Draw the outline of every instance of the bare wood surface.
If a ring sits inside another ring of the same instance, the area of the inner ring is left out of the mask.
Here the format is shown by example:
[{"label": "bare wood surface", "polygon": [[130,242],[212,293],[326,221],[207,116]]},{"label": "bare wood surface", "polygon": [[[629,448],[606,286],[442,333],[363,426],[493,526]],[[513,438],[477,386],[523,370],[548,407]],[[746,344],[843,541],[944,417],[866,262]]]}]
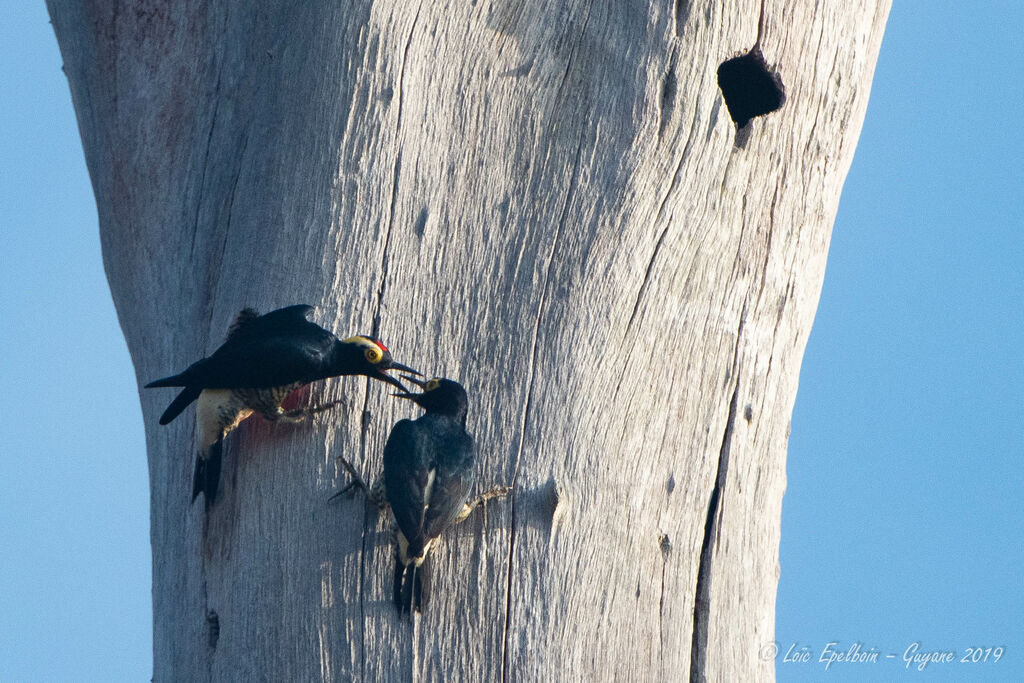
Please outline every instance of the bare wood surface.
[{"label": "bare wood surface", "polygon": [[[141,386],[216,349],[237,310],[311,302],[317,322],[341,334],[377,331],[401,362],[460,380],[471,392],[470,428],[480,444],[479,486],[515,484],[511,497],[489,502],[440,544],[435,554],[433,600],[421,620],[401,621],[389,600],[391,559],[385,527],[359,497],[325,502],[346,480],[337,455],[374,474],[391,424],[414,413],[376,384],[344,377],[313,386],[311,403],[345,398],[349,405],[296,428],[251,420],[227,439],[222,497],[208,516],[188,498],[195,447],[191,411],[165,429],[156,424],[169,392],[140,391],[147,429],[154,564],[154,669],[156,681],[245,680],[768,680],[774,666],[757,655],[772,640],[786,444],[801,358],[820,291],[832,222],[865,110],[889,0],[604,3],[592,2],[119,2],[48,0],[72,92],[98,206],[105,267]],[[742,148],[716,82],[718,64],[756,46],[786,88],[785,106],[751,122]]]}]

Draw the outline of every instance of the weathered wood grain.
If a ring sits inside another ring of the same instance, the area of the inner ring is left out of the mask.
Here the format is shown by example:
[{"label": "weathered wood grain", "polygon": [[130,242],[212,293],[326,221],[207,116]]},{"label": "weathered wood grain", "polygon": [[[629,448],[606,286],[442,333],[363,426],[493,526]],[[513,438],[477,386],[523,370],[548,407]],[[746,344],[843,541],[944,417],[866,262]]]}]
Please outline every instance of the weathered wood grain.
[{"label": "weathered wood grain", "polygon": [[[402,362],[463,381],[472,394],[470,426],[481,446],[481,484],[515,483],[515,496],[489,505],[439,545],[434,560],[434,599],[421,619],[401,621],[389,601],[391,561],[385,526],[359,499],[325,500],[346,479],[335,459],[341,453],[374,474],[391,424],[414,413],[379,385],[344,377],[311,388],[313,403],[343,397],[350,403],[304,429],[250,421],[228,438],[222,498],[206,519],[202,504],[188,505],[195,442],[190,413],[163,429],[156,424],[170,392],[140,390],[147,429],[152,505],[155,680],[187,680],[767,680],[774,667],[758,655],[772,637],[786,444],[801,358],[820,291],[832,222],[865,110],[889,0],[822,1],[478,2],[48,1],[73,96],[98,207],[105,267],[140,383],[173,372],[217,347],[237,310],[312,302],[318,322],[342,334],[377,331]],[[779,111],[752,121],[741,147],[716,82],[718,65],[756,46],[784,84],[787,102]],[[212,646],[207,616],[217,614],[220,636]]]}]

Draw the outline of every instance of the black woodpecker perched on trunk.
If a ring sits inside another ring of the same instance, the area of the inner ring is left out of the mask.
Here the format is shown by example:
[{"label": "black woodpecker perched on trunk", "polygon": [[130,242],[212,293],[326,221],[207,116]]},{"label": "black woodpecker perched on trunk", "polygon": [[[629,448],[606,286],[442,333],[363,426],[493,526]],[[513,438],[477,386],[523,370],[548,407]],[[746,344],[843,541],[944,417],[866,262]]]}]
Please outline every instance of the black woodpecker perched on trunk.
[{"label": "black woodpecker perched on trunk", "polygon": [[318,407],[284,411],[281,404],[291,392],[313,381],[343,375],[363,375],[386,382],[406,392],[402,383],[385,373],[391,369],[420,374],[410,368],[395,362],[387,348],[375,338],[356,335],[342,341],[330,332],[307,320],[314,307],[294,304],[259,316],[252,308],[241,311],[230,329],[226,341],[212,355],[197,362],[179,374],[151,382],[146,387],[184,387],[161,416],[159,423],[164,426],[177,417],[189,404],[198,399],[196,415],[200,446],[194,477],[192,501],[203,491],[208,505],[213,503],[217,495],[224,437],[256,411],[271,421],[299,422],[307,417],[335,406],[337,402]]},{"label": "black woodpecker perched on trunk", "polygon": [[371,491],[348,462],[341,459],[353,480],[339,495],[353,486],[363,488],[373,502],[382,508],[390,507],[394,520],[395,561],[393,599],[401,613],[421,612],[429,597],[426,557],[437,538],[450,527],[464,519],[483,501],[508,494],[510,488],[498,487],[470,501],[469,495],[474,483],[475,447],[473,438],[465,429],[468,406],[467,393],[459,383],[441,377],[424,382],[406,375],[405,379],[421,387],[423,392],[394,394],[416,402],[427,412],[417,420],[402,419],[393,427],[384,449],[382,487],[379,482]]}]

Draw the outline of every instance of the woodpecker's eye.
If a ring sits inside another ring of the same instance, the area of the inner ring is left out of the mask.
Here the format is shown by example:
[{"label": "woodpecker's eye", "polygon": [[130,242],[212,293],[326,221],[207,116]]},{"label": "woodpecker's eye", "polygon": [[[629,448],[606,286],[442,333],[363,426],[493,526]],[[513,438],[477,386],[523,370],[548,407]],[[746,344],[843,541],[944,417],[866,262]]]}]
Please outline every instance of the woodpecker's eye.
[{"label": "woodpecker's eye", "polygon": [[440,379],[435,378],[428,381],[424,386],[424,391],[431,391],[437,389],[440,385]]},{"label": "woodpecker's eye", "polygon": [[382,351],[376,347],[367,347],[364,352],[365,358],[371,363],[376,364],[382,359],[383,355]]}]

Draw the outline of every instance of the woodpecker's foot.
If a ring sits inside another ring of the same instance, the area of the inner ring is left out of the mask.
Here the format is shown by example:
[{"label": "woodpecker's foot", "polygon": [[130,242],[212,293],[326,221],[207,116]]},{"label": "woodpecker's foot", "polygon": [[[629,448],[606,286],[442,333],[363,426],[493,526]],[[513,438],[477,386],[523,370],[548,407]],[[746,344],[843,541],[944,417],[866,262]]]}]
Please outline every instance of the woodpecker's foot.
[{"label": "woodpecker's foot", "polygon": [[276,421],[282,421],[292,423],[297,423],[309,418],[318,413],[324,412],[338,406],[347,406],[346,402],[341,400],[328,403],[320,406],[299,408],[280,412],[269,419]]},{"label": "woodpecker's foot", "polygon": [[383,477],[381,475],[374,483],[368,494],[368,498],[370,502],[377,506],[382,513],[386,511],[389,506],[386,495]]},{"label": "woodpecker's foot", "polygon": [[369,496],[370,492],[369,488],[350,462],[342,456],[338,456],[338,460],[347,472],[351,480],[348,484],[328,499],[329,502],[355,488],[362,490],[365,495]]},{"label": "woodpecker's foot", "polygon": [[456,519],[456,523],[463,521],[478,507],[482,504],[490,500],[506,496],[512,491],[512,487],[501,486],[493,488],[469,502],[465,504]]},{"label": "woodpecker's foot", "polygon": [[351,479],[347,485],[328,499],[329,502],[355,488],[362,490],[364,494],[370,502],[383,511],[388,506],[383,491],[383,481],[379,480],[371,487],[369,487],[350,462],[342,456],[338,456],[338,460],[346,470]]}]

